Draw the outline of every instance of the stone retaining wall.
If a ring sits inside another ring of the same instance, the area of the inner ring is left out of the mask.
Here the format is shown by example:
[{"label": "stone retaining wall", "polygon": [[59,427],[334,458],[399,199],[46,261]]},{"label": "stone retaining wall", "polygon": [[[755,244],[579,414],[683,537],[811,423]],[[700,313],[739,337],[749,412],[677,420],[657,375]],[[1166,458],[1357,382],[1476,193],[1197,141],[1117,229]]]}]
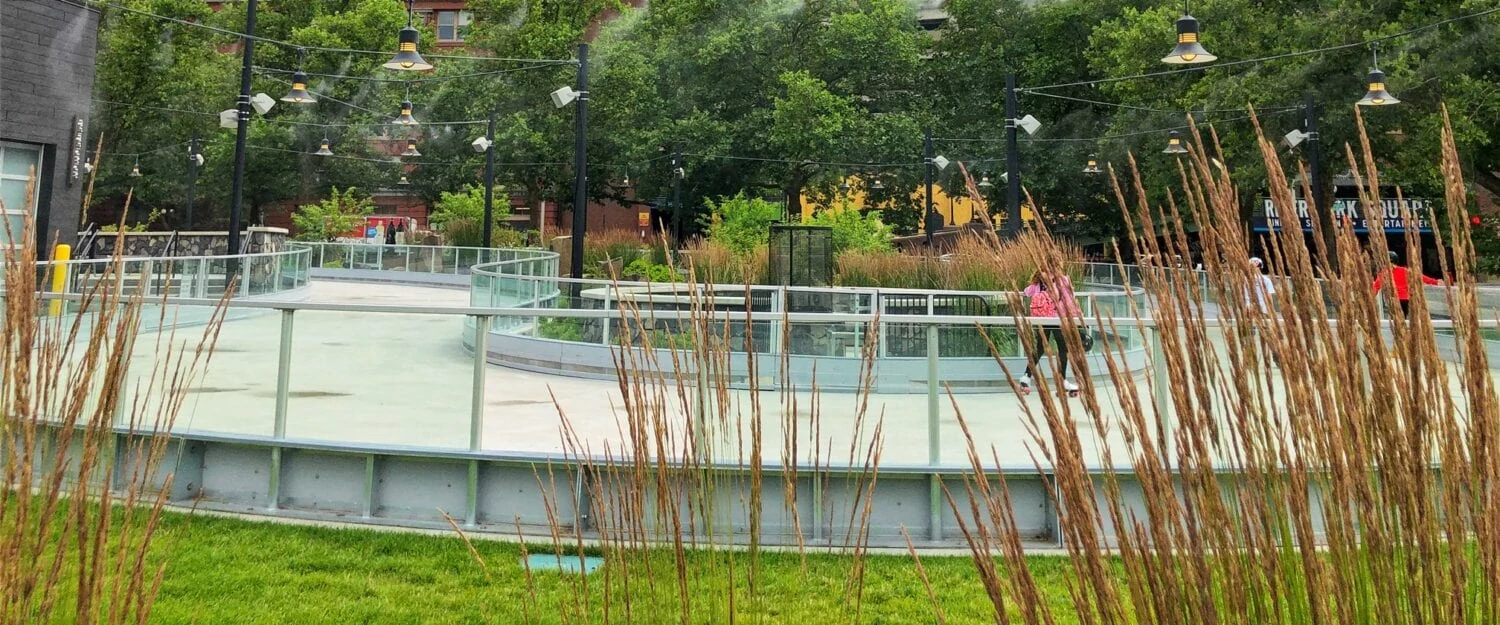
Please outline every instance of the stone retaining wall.
[{"label": "stone retaining wall", "polygon": [[[113,255],[117,242],[123,240],[124,248],[122,255],[128,257],[162,257],[168,255],[166,248],[173,232],[99,232],[93,252],[93,258],[106,258]],[[224,231],[178,232],[173,255],[179,257],[213,256],[225,255],[228,247],[228,233]],[[245,252],[252,254],[276,252],[286,249],[289,231],[279,228],[253,227],[246,230],[244,237],[249,240]]]}]

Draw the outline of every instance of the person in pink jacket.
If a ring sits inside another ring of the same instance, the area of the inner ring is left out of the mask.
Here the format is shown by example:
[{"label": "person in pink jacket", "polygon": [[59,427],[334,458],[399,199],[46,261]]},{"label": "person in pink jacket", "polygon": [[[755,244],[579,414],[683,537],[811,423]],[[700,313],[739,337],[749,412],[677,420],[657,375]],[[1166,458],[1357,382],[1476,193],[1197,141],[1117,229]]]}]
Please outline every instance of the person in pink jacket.
[{"label": "person in pink jacket", "polygon": [[1066,275],[1056,275],[1044,270],[1034,273],[1031,282],[1022,292],[1029,300],[1029,316],[1035,318],[1041,317],[1059,319],[1057,323],[1038,322],[1034,348],[1030,353],[1025,375],[1019,381],[1022,393],[1030,393],[1036,373],[1036,367],[1042,356],[1046,354],[1046,342],[1050,339],[1055,345],[1063,387],[1070,395],[1076,393],[1080,387],[1067,378],[1069,363],[1069,348],[1060,323],[1061,315],[1077,318],[1081,315],[1070,280]]}]

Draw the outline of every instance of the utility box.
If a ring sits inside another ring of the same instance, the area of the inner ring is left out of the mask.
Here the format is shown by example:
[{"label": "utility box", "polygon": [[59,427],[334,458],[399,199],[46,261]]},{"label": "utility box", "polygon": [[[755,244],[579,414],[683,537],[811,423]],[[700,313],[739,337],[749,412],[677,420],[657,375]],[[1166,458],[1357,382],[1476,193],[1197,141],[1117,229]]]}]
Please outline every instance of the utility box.
[{"label": "utility box", "polygon": [[771,279],[775,285],[821,287],[832,286],[834,275],[833,229],[827,226],[791,225],[772,225],[770,229],[769,258]]}]

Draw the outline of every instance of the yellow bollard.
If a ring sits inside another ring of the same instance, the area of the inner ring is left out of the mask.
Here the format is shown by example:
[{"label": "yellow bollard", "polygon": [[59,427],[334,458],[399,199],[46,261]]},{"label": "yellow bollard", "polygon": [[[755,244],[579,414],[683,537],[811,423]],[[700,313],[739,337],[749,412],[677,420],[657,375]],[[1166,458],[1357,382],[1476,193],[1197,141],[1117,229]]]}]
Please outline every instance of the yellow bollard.
[{"label": "yellow bollard", "polygon": [[[71,257],[71,247],[66,244],[58,244],[54,250],[50,293],[63,293],[66,285],[68,271],[67,262]],[[49,304],[49,315],[53,317],[61,317],[64,304],[64,300],[51,300]]]}]

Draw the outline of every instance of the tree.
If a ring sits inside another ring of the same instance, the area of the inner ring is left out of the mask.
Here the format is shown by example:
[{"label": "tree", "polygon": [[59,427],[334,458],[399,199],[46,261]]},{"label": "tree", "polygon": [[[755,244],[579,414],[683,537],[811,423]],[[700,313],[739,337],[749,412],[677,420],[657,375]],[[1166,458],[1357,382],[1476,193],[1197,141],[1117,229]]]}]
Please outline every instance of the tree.
[{"label": "tree", "polygon": [[373,213],[374,205],[369,196],[360,194],[356,188],[351,187],[341,191],[335,187],[327,198],[317,203],[302,205],[292,215],[297,240],[331,242],[339,237],[364,225],[364,217]]},{"label": "tree", "polygon": [[[912,163],[920,159],[921,127],[927,104],[918,89],[922,54],[928,44],[909,3],[899,0],[853,0],[728,2],[683,0],[653,4],[650,11],[611,22],[601,33],[596,49],[602,61],[591,100],[609,129],[599,133],[590,148],[604,159],[600,180],[620,180],[628,173],[637,198],[669,198],[674,180],[667,156],[676,148],[687,154],[683,166],[684,225],[701,224],[701,197],[773,197],[794,204],[805,189],[826,197],[847,176],[869,168],[859,163]],[[914,189],[916,166],[887,170],[887,181],[902,176]]]},{"label": "tree", "polygon": [[891,229],[881,221],[881,213],[877,211],[861,211],[856,207],[845,203],[815,212],[805,223],[814,225],[831,227],[835,254],[847,251],[870,252],[894,251]]},{"label": "tree", "polygon": [[[1451,23],[1384,42],[1380,57],[1390,90],[1404,101],[1398,106],[1362,110],[1375,153],[1382,161],[1381,181],[1404,186],[1408,193],[1441,197],[1437,154],[1440,102],[1460,113],[1453,117],[1459,151],[1472,160],[1471,179],[1493,191],[1500,191],[1500,94],[1492,87],[1500,77],[1500,24],[1493,17]],[[1182,76],[1112,83],[1101,88],[1103,95],[1128,106],[1176,109],[1232,109],[1224,113],[1205,115],[1209,120],[1242,117],[1245,105],[1257,105],[1268,136],[1275,137],[1302,124],[1300,106],[1306,93],[1321,102],[1320,130],[1325,147],[1326,171],[1337,172],[1348,168],[1342,146],[1357,142],[1353,102],[1363,94],[1371,51],[1358,47],[1346,51],[1292,57],[1249,65],[1207,69]],[[1194,9],[1203,24],[1205,45],[1223,59],[1253,58],[1356,42],[1473,12],[1475,4],[1452,0],[1417,4],[1292,0],[1271,3],[1225,0]],[[1168,45],[1175,8],[1163,6],[1154,10],[1128,11],[1099,25],[1090,41],[1089,62],[1102,75],[1124,75],[1160,68],[1148,60]],[[1215,126],[1230,151],[1222,156],[1249,192],[1263,186],[1264,177],[1247,122],[1225,122]],[[1114,127],[1140,126],[1147,113],[1117,115]],[[1176,176],[1169,169],[1156,177],[1162,186]],[[1331,191],[1331,176],[1320,193],[1326,199]]]},{"label": "tree", "polygon": [[[484,191],[482,186],[467,186],[459,193],[442,193],[428,222],[442,231],[445,244],[464,247],[483,247],[484,217]],[[497,186],[493,192],[495,200],[492,209],[492,247],[506,247],[516,245],[521,237],[506,225],[510,210],[505,189]]]},{"label": "tree", "polygon": [[731,197],[720,198],[717,202],[710,199],[705,200],[709,213],[704,218],[703,226],[708,239],[721,244],[736,253],[746,253],[769,243],[769,226],[780,221],[783,215],[782,206],[761,199],[746,197],[743,192]]}]

